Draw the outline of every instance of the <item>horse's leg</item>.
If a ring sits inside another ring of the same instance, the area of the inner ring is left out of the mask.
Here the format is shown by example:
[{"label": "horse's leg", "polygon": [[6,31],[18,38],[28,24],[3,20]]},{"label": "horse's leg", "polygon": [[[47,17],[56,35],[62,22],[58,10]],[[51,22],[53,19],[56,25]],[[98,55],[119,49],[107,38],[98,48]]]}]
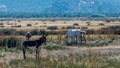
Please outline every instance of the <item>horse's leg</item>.
[{"label": "horse's leg", "polygon": [[73,44],[74,42],[74,37],[70,37],[70,43]]},{"label": "horse's leg", "polygon": [[76,39],[75,44],[78,44],[78,36],[76,36],[76,37],[75,41]]},{"label": "horse's leg", "polygon": [[26,59],[26,53],[25,55],[26,50],[26,46],[23,46],[23,58]]},{"label": "horse's leg", "polygon": [[77,36],[77,44],[79,44],[80,40],[80,36]]},{"label": "horse's leg", "polygon": [[85,42],[86,44],[86,39],[84,35],[83,36]]},{"label": "horse's leg", "polygon": [[80,41],[82,44],[83,37],[82,39],[82,35],[80,35]]}]

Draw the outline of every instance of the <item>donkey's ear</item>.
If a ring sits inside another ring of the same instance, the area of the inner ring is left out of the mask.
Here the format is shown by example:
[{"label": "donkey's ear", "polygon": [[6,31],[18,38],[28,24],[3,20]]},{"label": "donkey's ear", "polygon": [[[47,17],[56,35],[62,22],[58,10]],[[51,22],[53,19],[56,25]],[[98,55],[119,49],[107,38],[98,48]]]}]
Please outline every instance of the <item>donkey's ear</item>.
[{"label": "donkey's ear", "polygon": [[44,37],[47,37],[48,34],[45,34]]},{"label": "donkey's ear", "polygon": [[48,33],[45,35],[48,36]]}]

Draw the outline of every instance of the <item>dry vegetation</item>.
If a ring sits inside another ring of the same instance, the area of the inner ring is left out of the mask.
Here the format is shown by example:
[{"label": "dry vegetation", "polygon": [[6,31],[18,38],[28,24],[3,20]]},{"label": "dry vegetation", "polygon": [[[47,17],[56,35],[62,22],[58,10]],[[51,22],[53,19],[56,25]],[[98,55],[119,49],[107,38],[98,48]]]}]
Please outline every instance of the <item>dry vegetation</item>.
[{"label": "dry vegetation", "polygon": [[75,20],[53,20],[55,21],[49,20],[38,20],[40,19],[36,20],[26,20],[22,19],[19,21],[17,21],[13,19],[14,20],[6,21],[8,20],[0,21],[0,29],[9,28],[20,30],[26,30],[41,29],[47,29],[49,27],[54,26],[58,28],[58,30],[61,30],[62,27],[65,27],[66,29],[70,27],[74,28],[78,28],[87,27],[87,29],[98,29],[107,27],[112,26],[120,25],[119,21],[112,21],[108,22],[104,21],[95,21],[91,20],[93,21],[89,21]]},{"label": "dry vegetation", "polygon": [[[119,62],[120,54],[120,42],[119,44],[120,40],[119,31],[117,31],[119,28],[120,23],[117,21],[91,21],[71,20],[13,20],[9,21],[5,20],[6,21],[0,21],[0,64],[0,68],[17,68],[15,67],[22,68],[120,68],[120,60]],[[37,39],[40,37],[41,33],[46,32],[43,30],[49,31],[49,34],[47,38],[47,45],[43,45],[42,48],[41,52],[41,56],[40,58],[36,60],[34,56],[35,52],[35,48],[33,48],[27,49],[27,51],[28,59],[24,60],[23,61],[22,51],[22,47],[21,45],[25,38],[24,34],[25,36],[26,31],[31,31],[32,35],[33,35],[31,39],[32,40]],[[87,34],[85,36],[87,40],[87,43],[76,44],[66,45],[65,42],[65,37],[64,39],[65,34],[68,29],[79,29],[86,30],[87,32]],[[111,28],[112,28],[112,30],[108,29]],[[110,27],[108,28],[107,28],[105,27]]]}]

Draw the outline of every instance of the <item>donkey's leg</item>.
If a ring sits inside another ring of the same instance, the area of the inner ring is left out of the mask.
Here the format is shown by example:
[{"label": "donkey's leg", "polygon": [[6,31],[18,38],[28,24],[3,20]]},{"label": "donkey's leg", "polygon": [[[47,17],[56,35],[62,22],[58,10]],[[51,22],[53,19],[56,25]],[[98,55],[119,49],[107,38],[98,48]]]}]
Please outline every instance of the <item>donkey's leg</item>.
[{"label": "donkey's leg", "polygon": [[41,50],[41,46],[42,45],[36,47],[36,58],[39,58],[40,50]]},{"label": "donkey's leg", "polygon": [[38,57],[41,56],[41,46],[40,44],[38,51]]},{"label": "donkey's leg", "polygon": [[26,59],[26,53],[25,55],[26,52],[26,48],[27,47],[23,46],[23,58]]},{"label": "donkey's leg", "polygon": [[38,47],[36,47],[36,58],[38,58]]}]

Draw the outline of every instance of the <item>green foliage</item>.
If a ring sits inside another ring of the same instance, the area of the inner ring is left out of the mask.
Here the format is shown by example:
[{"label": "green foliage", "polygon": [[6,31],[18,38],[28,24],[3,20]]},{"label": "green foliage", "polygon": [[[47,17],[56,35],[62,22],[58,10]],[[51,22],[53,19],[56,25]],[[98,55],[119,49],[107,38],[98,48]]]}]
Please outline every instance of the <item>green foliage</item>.
[{"label": "green foliage", "polygon": [[52,30],[57,30],[59,28],[56,26],[50,26],[48,27],[47,28],[47,29]]},{"label": "green foliage", "polygon": [[91,22],[86,22],[86,23],[89,27],[91,24]]},{"label": "green foliage", "polygon": [[82,26],[81,29],[88,29],[88,27],[86,26]]},{"label": "green foliage", "polygon": [[21,42],[22,43],[20,39],[18,38],[12,37],[8,37],[10,38],[6,38],[7,42],[6,41],[7,45],[8,48],[17,47],[21,46]]},{"label": "green foliage", "polygon": [[105,18],[107,16],[103,14],[94,14],[88,17],[93,18]]},{"label": "green foliage", "polygon": [[31,58],[25,59],[27,60],[21,59],[11,60],[10,63],[5,67],[11,68],[9,67],[16,68],[16,66],[20,67],[21,68],[25,67],[26,68],[119,68],[120,66],[120,60],[118,60],[115,58],[111,59],[107,56],[108,57],[100,57],[95,55],[89,56],[82,56],[76,55],[72,55],[68,57],[66,56],[55,56],[57,57],[52,56],[42,57],[37,59]]},{"label": "green foliage", "polygon": [[93,47],[97,47],[106,46],[109,44],[107,42],[103,42],[99,43],[101,42],[98,42],[94,43],[88,43],[83,46]]},{"label": "green foliage", "polygon": [[11,36],[9,37],[4,37],[2,38],[1,36],[0,41],[0,46],[4,47],[13,48],[11,47],[17,48],[21,48],[21,44],[23,40],[24,39],[17,37]]},{"label": "green foliage", "polygon": [[102,26],[106,25],[104,23],[99,23],[98,25]]},{"label": "green foliage", "polygon": [[21,13],[8,13],[0,12],[0,18],[57,18],[55,17],[60,18],[73,18],[78,17],[76,18],[83,17],[104,17],[102,18],[107,17],[119,17],[120,13],[103,13],[99,14],[87,13],[79,13],[81,12],[77,13],[23,13],[25,12]]},{"label": "green foliage", "polygon": [[65,49],[65,47],[60,45],[45,45],[43,48],[47,50],[60,50]]},{"label": "green foliage", "polygon": [[13,35],[17,32],[16,31],[15,29],[2,29],[4,30],[0,30],[2,33],[2,34],[9,35]]},{"label": "green foliage", "polygon": [[75,23],[72,25],[76,26],[79,26],[79,23]]},{"label": "green foliage", "polygon": [[41,32],[37,29],[35,29],[31,31],[31,34],[34,35],[39,35],[40,33]]},{"label": "green foliage", "polygon": [[32,26],[32,24],[28,24],[25,26]]},{"label": "green foliage", "polygon": [[75,29],[75,26],[67,26],[66,29]]}]

